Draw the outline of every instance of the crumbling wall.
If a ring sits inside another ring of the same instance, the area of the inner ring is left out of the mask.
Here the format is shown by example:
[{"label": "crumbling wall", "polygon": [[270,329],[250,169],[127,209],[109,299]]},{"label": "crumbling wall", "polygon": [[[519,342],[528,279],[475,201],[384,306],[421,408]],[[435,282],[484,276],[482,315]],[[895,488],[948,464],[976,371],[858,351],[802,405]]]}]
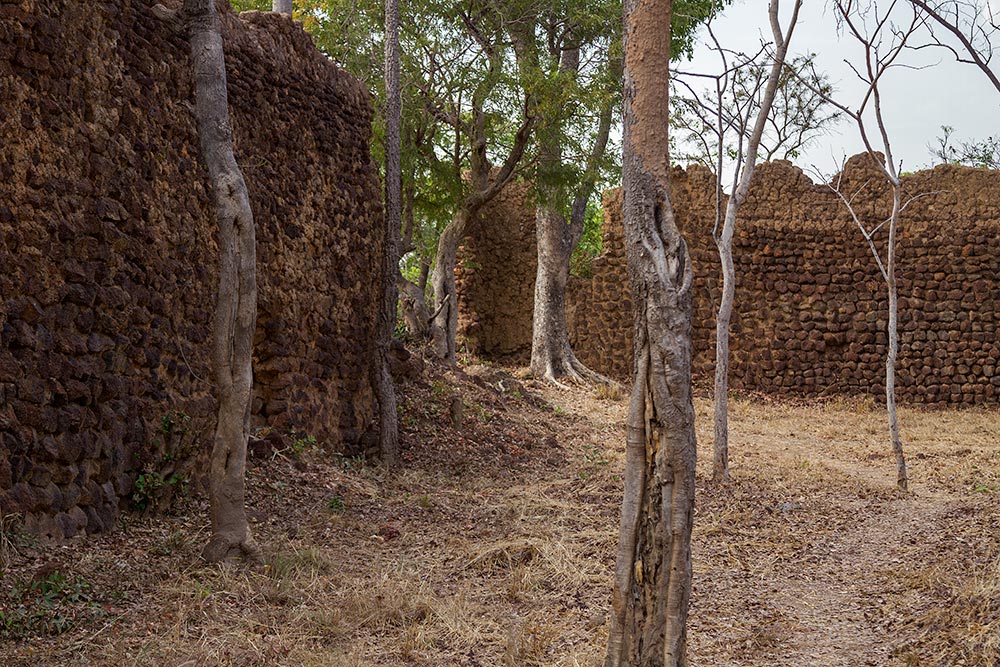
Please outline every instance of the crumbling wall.
[{"label": "crumbling wall", "polygon": [[[731,330],[731,387],[738,389],[812,397],[833,394],[884,394],[887,304],[884,283],[870,251],[836,194],[825,184],[814,184],[801,170],[784,161],[759,165],[733,241],[738,288]],[[997,334],[1000,313],[1000,172],[953,166],[941,166],[904,177],[905,197],[919,196],[906,206],[898,235],[899,326],[901,341],[897,386],[901,400],[924,404],[972,405],[1000,403],[1000,345]],[[571,278],[567,309],[571,339],[578,358],[596,370],[627,381],[632,373],[632,317],[622,235],[620,190],[605,193],[604,254],[593,261],[593,278]],[[688,242],[694,270],[694,373],[697,382],[710,383],[714,370],[715,320],[720,290],[717,252],[711,234],[714,217],[714,178],[706,169],[673,170],[671,184],[675,214]],[[866,156],[856,156],[847,163],[841,186],[870,227],[888,217],[891,201],[888,190]],[[534,277],[515,264],[504,268],[521,276],[507,280],[525,284]],[[506,327],[530,327],[530,309],[527,322]],[[884,233],[878,245],[884,251]]]},{"label": "crumbling wall", "polygon": [[[869,249],[835,193],[823,184],[816,184],[786,161],[760,165],[733,242],[738,289],[731,331],[731,387],[741,389],[812,397],[837,393],[883,395],[887,305],[884,283]],[[904,212],[898,235],[898,268],[900,351],[897,386],[901,400],[919,403],[961,405],[996,404],[1000,395],[1000,343],[997,339],[1000,290],[1000,172],[953,166],[941,166],[904,177],[905,196],[914,198]],[[673,191],[678,218],[689,244],[695,272],[694,372],[697,378],[709,382],[714,369],[714,319],[719,292],[718,257],[711,236],[713,179],[707,171],[693,168],[686,173],[675,169]],[[598,369],[624,379],[631,373],[630,314],[623,312],[623,296],[575,282],[570,297],[575,313],[570,325],[577,354]],[[889,217],[890,194],[866,156],[855,156],[846,166],[842,186],[869,227]],[[606,216],[611,244],[621,228],[621,192],[608,194]],[[607,284],[626,284],[626,266],[620,253],[603,258]],[[603,353],[608,349],[625,349],[625,355]],[[878,247],[884,251],[884,233]]]},{"label": "crumbling wall", "polygon": [[[191,111],[193,96],[187,39],[151,15],[152,1],[7,0],[0,9],[0,239],[0,512],[23,514],[27,530],[55,539],[111,528],[142,467],[155,464],[164,415],[188,415],[198,457],[208,450],[215,409],[210,347],[217,269],[214,217]],[[381,259],[379,185],[369,152],[371,109],[367,91],[315,49],[309,37],[288,19],[259,13],[233,14],[221,3],[236,154],[245,172],[257,225],[260,301],[256,340],[254,424],[286,431],[295,428],[337,448],[354,445],[373,419],[374,398],[370,380]]]},{"label": "crumbling wall", "polygon": [[487,356],[527,359],[531,349],[534,285],[537,267],[535,212],[529,184],[516,180],[510,184],[473,219],[467,231],[467,238],[460,250],[456,270],[456,285],[459,308],[458,335],[470,352]]}]

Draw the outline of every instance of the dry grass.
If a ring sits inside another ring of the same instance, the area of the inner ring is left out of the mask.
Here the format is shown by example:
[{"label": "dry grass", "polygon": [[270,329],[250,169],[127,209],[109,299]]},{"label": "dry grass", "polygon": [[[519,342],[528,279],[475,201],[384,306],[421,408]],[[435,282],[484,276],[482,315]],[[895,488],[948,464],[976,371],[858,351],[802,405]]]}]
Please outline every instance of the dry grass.
[{"label": "dry grass", "polygon": [[[279,458],[254,464],[248,481],[256,534],[267,549],[267,566],[257,570],[200,564],[196,554],[205,540],[204,505],[193,500],[171,517],[129,519],[128,529],[55,551],[21,549],[9,558],[26,575],[52,561],[87,580],[106,613],[56,636],[39,635],[0,645],[2,665],[406,666],[597,666],[603,655],[620,497],[624,409],[623,397],[545,387],[527,379],[495,390],[502,370],[484,366],[468,376],[430,367],[427,381],[404,389],[401,415],[407,460],[404,471],[393,477],[369,466],[307,454],[303,462]],[[999,550],[981,551],[987,535],[1000,535],[992,485],[999,471],[997,412],[904,412],[902,418],[915,492],[906,497],[895,491],[891,457],[885,456],[884,417],[873,403],[838,400],[808,405],[736,399],[732,404],[732,484],[720,488],[707,483],[708,449],[701,454],[694,552],[695,579],[690,638],[693,665],[828,665],[853,664],[989,665],[997,663]],[[696,402],[700,444],[710,445],[711,404]],[[461,428],[452,424],[447,407],[454,391],[462,394],[467,418]]]}]

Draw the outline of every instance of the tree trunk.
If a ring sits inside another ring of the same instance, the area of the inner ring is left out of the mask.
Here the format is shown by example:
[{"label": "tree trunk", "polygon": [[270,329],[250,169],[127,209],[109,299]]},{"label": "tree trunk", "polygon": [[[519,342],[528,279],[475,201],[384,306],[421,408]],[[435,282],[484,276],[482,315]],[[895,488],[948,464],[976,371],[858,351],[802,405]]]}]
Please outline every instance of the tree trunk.
[{"label": "tree trunk", "polygon": [[425,294],[419,285],[413,284],[401,276],[396,281],[400,296],[400,307],[403,319],[409,333],[416,340],[426,340],[429,335],[429,323],[430,315],[426,303]]},{"label": "tree trunk", "polygon": [[635,381],[628,419],[625,488],[610,633],[606,667],[686,666],[686,624],[691,588],[690,542],[693,517],[696,448],[691,383],[692,270],[685,242],[676,225],[669,196],[668,121],[669,33],[671,0],[625,0],[625,95],[623,175],[623,214],[629,274],[635,308]]},{"label": "tree trunk", "polygon": [[291,16],[293,11],[293,0],[272,0],[272,11],[277,13],[286,14]]},{"label": "tree trunk", "polygon": [[531,374],[558,384],[559,379],[565,377],[577,382],[589,379],[597,381],[603,379],[578,361],[570,346],[566,316],[566,292],[571,254],[579,236],[576,229],[565,221],[562,215],[550,206],[539,205],[536,210],[537,265],[534,298],[532,346],[530,368]]},{"label": "tree trunk", "polygon": [[[743,164],[738,166],[739,181],[727,203],[722,233],[716,240],[720,258],[723,282],[723,291],[717,318],[714,405],[713,480],[719,482],[730,479],[728,449],[728,384],[730,355],[729,332],[734,302],[736,277],[733,263],[732,244],[738,213],[748,194],[758,157],[758,151],[765,126],[769,118],[787,53],[789,43],[797,23],[801,0],[795,0],[787,32],[783,35],[779,26],[779,0],[771,0],[769,4],[769,17],[776,49],[768,79],[750,138]],[[719,132],[720,142],[719,170],[721,173],[722,147],[722,123],[720,98]],[[717,176],[717,215],[721,197],[720,185],[722,176],[720,172]]]},{"label": "tree trunk", "polygon": [[431,281],[434,293],[434,313],[431,324],[432,348],[437,357],[453,364],[456,362],[457,314],[457,300],[455,278],[455,271],[457,252],[465,233],[468,221],[472,215],[464,208],[458,211],[439,237]]},{"label": "tree trunk", "polygon": [[903,491],[907,491],[908,483],[906,464],[899,429],[895,391],[895,371],[898,352],[898,303],[895,270],[896,228],[901,209],[901,187],[898,183],[893,186],[894,199],[889,231],[886,268],[886,278],[889,308],[887,329],[888,339],[888,349],[886,363],[886,391],[887,411],[892,449],[895,455],[897,466],[897,486]]},{"label": "tree trunk", "polygon": [[718,314],[717,313],[714,401],[713,480],[719,482],[729,480],[728,445],[728,383],[730,354],[729,347],[729,330],[733,308],[735,292],[735,275],[732,246],[737,206],[731,202],[727,205],[726,216],[722,233],[716,242],[720,258],[723,284]]},{"label": "tree trunk", "polygon": [[259,560],[260,550],[252,538],[246,517],[244,481],[252,388],[252,350],[256,316],[255,227],[245,181],[233,154],[222,37],[214,0],[185,0],[183,12],[187,20],[195,85],[195,112],[202,156],[210,178],[218,221],[220,264],[218,294],[213,330],[213,357],[219,408],[210,466],[211,538],[202,555],[209,562],[234,557]]},{"label": "tree trunk", "polygon": [[[607,383],[613,381],[588,368],[576,358],[569,341],[565,304],[571,256],[583,233],[587,204],[596,184],[608,141],[613,111],[612,96],[608,95],[600,113],[598,131],[588,159],[586,170],[577,189],[568,222],[551,204],[557,193],[542,191],[547,202],[539,204],[536,210],[537,265],[533,311],[530,371],[533,376],[543,378],[558,385],[560,378],[566,377],[575,382],[589,381]],[[559,142],[560,132],[550,132],[547,139],[543,136],[542,164],[549,169],[559,167],[563,159],[562,147]],[[579,47],[563,52],[560,70],[577,76],[579,68]],[[620,72],[620,61],[612,57],[612,69]]]},{"label": "tree trunk", "polygon": [[384,466],[393,467],[397,465],[400,453],[396,394],[388,362],[389,347],[396,325],[398,296],[396,281],[399,274],[399,238],[401,226],[401,139],[400,135],[401,113],[399,25],[399,11],[398,0],[385,0],[385,43],[386,137],[384,254],[382,278],[382,298],[377,345],[378,355],[376,391],[379,405],[380,456]]}]

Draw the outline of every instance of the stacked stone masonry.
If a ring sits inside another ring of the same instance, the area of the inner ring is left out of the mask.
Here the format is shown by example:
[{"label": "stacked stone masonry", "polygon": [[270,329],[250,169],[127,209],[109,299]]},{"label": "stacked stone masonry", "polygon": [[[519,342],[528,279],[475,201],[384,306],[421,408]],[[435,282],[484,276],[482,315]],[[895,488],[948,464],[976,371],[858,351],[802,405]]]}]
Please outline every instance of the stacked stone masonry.
[{"label": "stacked stone masonry", "polygon": [[[195,459],[207,456],[214,419],[210,343],[217,270],[214,216],[192,115],[192,80],[186,36],[152,16],[152,0],[0,0],[0,321],[0,513],[21,513],[27,530],[52,540],[110,528],[139,473],[162,457],[164,416],[188,416]],[[316,50],[309,37],[287,18],[259,13],[236,15],[220,1],[236,153],[249,185],[258,234],[259,319],[256,339],[254,425],[306,433],[333,447],[351,447],[370,427],[375,411],[371,375],[381,245],[378,177],[369,153],[371,105],[365,89]]]},{"label": "stacked stone masonry", "polygon": [[[870,250],[838,197],[825,183],[815,184],[799,169],[784,161],[760,165],[733,239],[738,291],[731,329],[731,385],[734,389],[811,397],[836,394],[884,396],[887,304],[885,285]],[[898,236],[898,264],[900,353],[897,387],[901,400],[913,403],[963,406],[1000,403],[1000,340],[1000,172],[954,166],[941,166],[904,177],[905,198],[917,197],[906,206]],[[572,343],[580,359],[597,370],[627,381],[632,366],[632,318],[621,224],[621,194],[616,190],[605,194],[604,254],[594,261],[592,278],[571,278],[567,307]],[[675,213],[687,239],[696,276],[694,336],[696,382],[710,384],[714,370],[715,316],[720,288],[718,254],[711,234],[714,218],[714,177],[706,169],[674,169],[672,191]],[[857,156],[847,163],[841,186],[869,227],[887,218],[892,200],[867,157]],[[530,308],[528,323],[503,323],[508,331],[529,331],[518,339],[521,353],[530,347]],[[535,271],[512,266],[520,275],[518,293],[530,293]],[[876,237],[884,257],[885,233]],[[490,233],[505,233],[497,221]],[[492,294],[491,301],[503,301],[503,294]]]},{"label": "stacked stone masonry", "polygon": [[456,282],[459,306],[458,333],[466,348],[475,354],[499,358],[512,356],[523,357],[526,350],[530,352],[535,277],[537,266],[535,215],[531,202],[531,189],[525,182],[515,181],[506,187],[470,224],[466,241],[461,248],[456,267]]}]

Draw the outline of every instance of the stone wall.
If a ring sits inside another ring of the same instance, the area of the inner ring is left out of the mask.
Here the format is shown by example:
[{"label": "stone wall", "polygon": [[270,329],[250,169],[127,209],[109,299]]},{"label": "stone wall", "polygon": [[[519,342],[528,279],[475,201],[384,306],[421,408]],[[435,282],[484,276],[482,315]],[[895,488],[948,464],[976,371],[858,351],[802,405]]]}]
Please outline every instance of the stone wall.
[{"label": "stone wall", "polygon": [[[759,166],[733,242],[738,284],[731,339],[732,354],[731,381],[733,388],[811,397],[832,394],[883,394],[887,302],[884,284],[869,249],[837,197],[825,184],[814,184],[803,172],[784,161]],[[916,403],[966,405],[1000,403],[1000,345],[997,334],[1000,312],[1000,172],[942,165],[904,178],[906,196],[922,195],[905,209],[897,243],[901,346],[897,385],[902,400]],[[625,380],[631,373],[631,313],[621,231],[621,192],[605,193],[605,254],[595,260],[593,279],[571,279],[567,308],[572,341],[578,356],[595,369]],[[714,317],[719,291],[717,254],[711,236],[714,178],[705,169],[674,170],[673,199],[678,221],[688,240],[696,275],[694,344],[696,381],[710,382],[714,367]],[[858,156],[848,162],[843,179],[843,191],[855,195],[856,210],[868,222],[887,218],[891,199],[866,158]]]},{"label": "stone wall", "polygon": [[527,360],[531,349],[534,284],[537,266],[535,215],[530,186],[523,182],[517,181],[510,184],[482,210],[469,227],[467,239],[460,250],[456,270],[456,285],[459,307],[458,335],[468,350],[476,354]]},{"label": "stone wall", "polygon": [[[215,225],[191,110],[193,96],[187,39],[153,17],[150,0],[3,0],[0,9],[0,233],[0,512],[22,514],[27,530],[54,539],[111,528],[140,471],[163,455],[163,416],[188,414],[195,457],[206,456],[214,419],[210,339],[217,270]],[[317,51],[301,28],[274,14],[246,13],[239,18],[221,3],[236,153],[247,178],[258,232],[259,305],[254,425],[304,432],[335,448],[356,443],[374,418],[374,399],[370,381],[381,248],[379,181],[369,154],[371,107],[366,90]]]}]

